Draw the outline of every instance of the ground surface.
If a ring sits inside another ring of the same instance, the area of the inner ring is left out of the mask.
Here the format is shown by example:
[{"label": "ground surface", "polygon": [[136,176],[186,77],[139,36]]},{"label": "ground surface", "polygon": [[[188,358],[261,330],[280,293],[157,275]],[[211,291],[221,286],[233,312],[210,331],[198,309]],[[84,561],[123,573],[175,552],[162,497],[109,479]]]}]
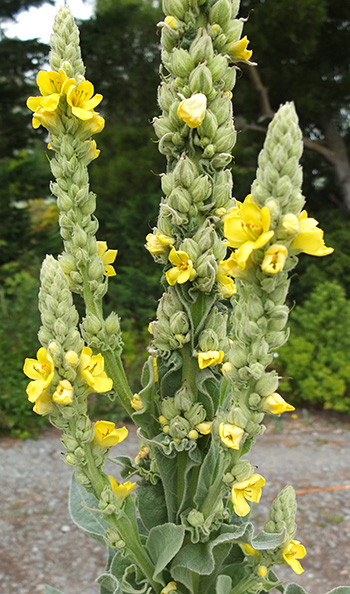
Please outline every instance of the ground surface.
[{"label": "ground surface", "polygon": [[[58,432],[50,428],[39,440],[20,441],[9,438],[0,439],[0,472],[1,497],[0,542],[0,591],[9,594],[37,594],[44,591],[44,583],[49,584],[68,594],[98,594],[99,588],[93,581],[103,571],[105,560],[104,549],[94,541],[89,539],[71,523],[67,509],[67,496],[71,471],[60,459],[61,446]],[[251,451],[250,460],[267,479],[260,504],[254,511],[255,522],[261,525],[267,514],[270,503],[282,487],[291,483],[297,491],[298,509],[298,538],[306,547],[308,554],[302,563],[306,572],[299,577],[288,567],[279,568],[278,574],[281,578],[302,584],[310,594],[323,594],[337,585],[350,585],[350,419],[322,413],[300,414],[295,418],[272,419],[266,432]],[[118,453],[134,456],[138,451],[135,433],[131,426],[128,439],[118,446]]]}]

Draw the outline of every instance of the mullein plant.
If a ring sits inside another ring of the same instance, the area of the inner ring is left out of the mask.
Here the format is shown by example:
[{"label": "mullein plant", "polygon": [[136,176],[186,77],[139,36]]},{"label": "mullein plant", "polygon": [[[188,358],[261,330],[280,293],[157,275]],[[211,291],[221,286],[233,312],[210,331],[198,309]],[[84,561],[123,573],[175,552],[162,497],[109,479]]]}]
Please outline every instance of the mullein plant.
[{"label": "mullein plant", "polygon": [[[283,104],[270,124],[253,186],[242,203],[233,199],[230,165],[236,136],[232,115],[232,93],[240,63],[252,65],[248,39],[241,35],[245,19],[237,18],[239,0],[163,0],[164,20],[160,22],[163,67],[157,96],[162,113],[153,122],[160,152],[166,156],[167,170],[161,177],[163,196],[156,225],[146,239],[146,248],[163,269],[164,292],[149,328],[152,338],[137,395],[131,392],[121,362],[122,342],[118,316],[114,312],[104,319],[102,303],[118,251],[97,240],[96,197],[89,189],[88,164],[100,155],[93,137],[103,129],[105,121],[96,109],[103,98],[85,78],[77,28],[67,5],[58,10],[51,39],[50,70],[38,74],[39,96],[27,99],[35,127],[44,126],[49,134],[50,162],[55,181],[50,185],[60,210],[59,222],[65,251],[56,259],[48,255],[42,264],[39,303],[42,321],[37,358],[25,360],[24,372],[30,379],[27,392],[37,414],[48,415],[52,424],[63,431],[64,461],[74,469],[70,495],[70,509],[74,522],[108,548],[107,570],[98,578],[102,594],[149,592],[165,594],[177,589],[181,594],[256,594],[276,588],[288,594],[306,593],[299,585],[283,586],[272,568],[286,563],[300,575],[305,548],[295,537],[295,493],[288,485],[275,498],[262,532],[255,536],[249,517],[251,503],[259,503],[265,480],[245,458],[263,427],[264,414],[277,415],[293,409],[278,392],[278,374],[270,368],[275,350],[287,341],[288,308],[285,304],[290,273],[300,252],[322,257],[331,253],[316,222],[303,208],[301,157],[302,138],[293,104]],[[92,423],[88,414],[88,395],[93,392],[119,401],[137,426],[141,449],[134,460],[124,456],[110,457],[110,449],[125,439],[129,431],[103,419]],[[87,308],[81,324],[72,295],[81,294]],[[103,471],[107,458],[119,466],[121,481]],[[332,590],[350,593],[350,587]]]}]

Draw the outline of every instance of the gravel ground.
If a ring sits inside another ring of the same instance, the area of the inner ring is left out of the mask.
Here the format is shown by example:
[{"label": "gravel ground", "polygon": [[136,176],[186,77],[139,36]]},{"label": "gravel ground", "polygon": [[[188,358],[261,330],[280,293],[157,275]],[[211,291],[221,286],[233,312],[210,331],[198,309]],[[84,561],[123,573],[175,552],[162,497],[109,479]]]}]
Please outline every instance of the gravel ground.
[{"label": "gravel ground", "polygon": [[[9,594],[37,594],[43,592],[45,582],[68,594],[98,594],[100,588],[93,582],[104,569],[105,551],[98,543],[86,537],[70,520],[67,508],[68,490],[71,471],[60,459],[61,446],[58,432],[50,428],[37,440],[21,441],[9,438],[0,439],[1,464],[0,473],[1,494],[0,591]],[[272,419],[264,436],[254,447],[249,459],[267,479],[260,504],[253,510],[254,522],[261,526],[272,500],[284,485],[291,483],[297,491],[298,507],[298,539],[306,546],[308,553],[302,564],[306,572],[299,577],[288,567],[279,568],[278,573],[282,579],[299,583],[311,594],[323,594],[337,585],[350,585],[350,467],[350,419],[316,412],[304,418],[301,413],[297,418]],[[118,454],[136,455],[138,448],[134,428],[129,426],[129,438],[118,446]]]}]

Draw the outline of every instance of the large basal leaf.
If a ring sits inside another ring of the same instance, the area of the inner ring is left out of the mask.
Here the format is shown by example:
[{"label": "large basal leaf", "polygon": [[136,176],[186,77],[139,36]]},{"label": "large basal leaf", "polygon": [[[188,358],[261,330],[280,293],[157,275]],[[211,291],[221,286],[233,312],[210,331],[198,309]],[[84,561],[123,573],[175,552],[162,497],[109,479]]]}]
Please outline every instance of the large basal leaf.
[{"label": "large basal leaf", "polygon": [[254,538],[252,540],[251,544],[255,550],[268,550],[275,549],[283,543],[285,539],[285,528],[279,533],[267,533],[262,531]]},{"label": "large basal leaf", "polygon": [[205,457],[201,466],[197,484],[197,489],[194,497],[194,501],[198,508],[200,508],[208,494],[209,489],[213,482],[213,478],[219,459],[220,452],[218,447],[212,442],[208,452]]},{"label": "large basal leaf", "polygon": [[70,515],[74,523],[87,534],[105,546],[104,536],[105,536],[108,525],[102,517],[102,513],[91,511],[98,508],[98,501],[92,494],[87,492],[75,479],[73,475],[70,487],[69,498],[69,509]]},{"label": "large basal leaf", "polygon": [[165,456],[157,446],[154,450],[154,455],[161,478],[164,489],[168,518],[169,522],[175,521],[177,509],[177,493],[175,477],[177,472],[177,464],[176,457],[172,458]]},{"label": "large basal leaf", "polygon": [[155,565],[153,576],[154,581],[158,581],[159,575],[175,556],[181,548],[183,541],[186,527],[177,525],[170,523],[168,523],[152,528],[147,539],[146,546],[150,556]]},{"label": "large basal leaf", "polygon": [[[286,588],[284,592],[284,594],[309,594],[302,587],[294,583],[290,583]],[[350,586],[341,586],[334,589],[324,594],[350,594]]]}]

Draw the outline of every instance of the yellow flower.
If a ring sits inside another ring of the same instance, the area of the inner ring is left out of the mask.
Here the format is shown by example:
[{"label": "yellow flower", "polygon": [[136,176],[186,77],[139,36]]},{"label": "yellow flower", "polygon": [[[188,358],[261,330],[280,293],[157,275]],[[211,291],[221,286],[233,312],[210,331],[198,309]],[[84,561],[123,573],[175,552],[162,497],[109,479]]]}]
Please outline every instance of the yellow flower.
[{"label": "yellow flower", "polygon": [[244,543],[246,544],[240,544],[241,547],[247,555],[258,557],[260,557],[260,555],[259,551],[255,550],[251,545]]},{"label": "yellow flower", "polygon": [[135,411],[142,410],[143,406],[143,405],[142,401],[137,393],[135,393],[131,402],[131,406]]},{"label": "yellow flower", "polygon": [[232,449],[238,450],[242,438],[244,433],[243,429],[237,426],[231,424],[225,423],[220,423],[219,428],[219,435],[223,443],[228,447]]},{"label": "yellow flower", "polygon": [[98,158],[99,155],[101,151],[98,148],[97,150],[97,145],[95,140],[91,140],[93,141],[86,141],[89,142],[90,146],[88,153],[85,156],[86,161],[88,161],[90,162]]},{"label": "yellow flower", "polygon": [[114,477],[109,475],[109,477],[111,484],[113,492],[115,493],[118,498],[123,498],[127,496],[133,489],[135,487],[136,483],[132,483],[128,481],[124,483],[118,483],[114,478]]},{"label": "yellow flower", "polygon": [[169,26],[168,27],[174,30],[176,30],[179,26],[179,22],[177,18],[173,16],[166,16],[166,17],[164,20],[165,24]]},{"label": "yellow flower", "polygon": [[94,426],[94,432],[93,443],[97,444],[102,449],[106,448],[110,448],[122,442],[128,435],[128,431],[125,427],[117,429],[116,430],[114,422],[103,421],[97,421]]},{"label": "yellow flower", "polygon": [[34,412],[40,415],[44,415],[49,414],[52,410],[53,409],[51,396],[48,394],[46,390],[44,390],[40,395],[35,402],[33,409]]},{"label": "yellow flower", "polygon": [[146,459],[149,457],[150,451],[149,447],[145,446],[142,446],[138,454],[135,458],[134,460],[135,464],[138,464],[140,459]]},{"label": "yellow flower", "polygon": [[209,351],[205,352],[202,352],[198,353],[198,364],[200,369],[203,369],[210,366],[213,366],[222,362],[224,356],[224,352],[222,351]]},{"label": "yellow flower", "polygon": [[224,224],[224,234],[227,239],[227,245],[233,248],[238,248],[235,254],[235,261],[240,269],[244,271],[249,257],[254,250],[263,247],[274,235],[274,231],[268,231],[270,224],[270,214],[267,207],[259,208],[252,200],[252,195],[248,195],[243,204],[238,202],[236,207],[225,217]]},{"label": "yellow flower", "polygon": [[100,257],[105,267],[105,272],[103,273],[107,276],[115,276],[116,274],[114,267],[111,264],[114,262],[118,252],[118,250],[112,250],[107,248],[107,242],[103,241],[97,241],[98,250],[98,254]]},{"label": "yellow flower", "polygon": [[54,377],[54,366],[52,358],[47,352],[45,348],[41,347],[37,352],[37,360],[28,358],[25,361],[23,369],[24,373],[31,379],[35,381],[29,382],[26,391],[28,395],[28,400],[31,402],[35,402],[49,385]]},{"label": "yellow flower", "polygon": [[206,111],[207,103],[207,99],[205,95],[201,93],[196,93],[189,98],[182,101],[179,106],[177,112],[178,117],[184,121],[189,127],[193,129],[199,127],[202,123],[204,119]]},{"label": "yellow flower", "polygon": [[221,293],[224,298],[229,298],[238,292],[235,283],[231,277],[229,268],[227,264],[226,265],[227,260],[219,262],[217,276],[216,274],[216,279],[219,285],[219,289]]},{"label": "yellow flower", "polygon": [[151,233],[146,236],[146,248],[151,254],[155,255],[159,255],[165,252],[168,248],[170,246],[174,243],[174,239],[166,236],[158,232],[155,234]]},{"label": "yellow flower", "polygon": [[153,357],[153,361],[154,379],[154,380],[156,384],[159,380],[158,373],[157,362],[157,358],[155,357]]},{"label": "yellow flower", "polygon": [[232,501],[234,506],[234,510],[237,515],[242,517],[247,515],[250,511],[250,507],[246,500],[253,502],[259,502],[260,500],[262,488],[265,484],[265,480],[260,474],[253,474],[249,479],[237,483],[233,485],[231,493],[232,495]]},{"label": "yellow flower", "polygon": [[272,394],[268,396],[264,401],[263,406],[264,410],[273,414],[278,415],[283,413],[289,411],[295,410],[295,408],[284,400],[280,394],[276,393],[272,393]]},{"label": "yellow flower", "polygon": [[286,259],[288,255],[288,250],[284,245],[280,244],[273,244],[266,250],[264,258],[261,267],[263,271],[269,273],[274,274],[283,270]]},{"label": "yellow flower", "polygon": [[72,114],[82,120],[89,120],[93,118],[95,114],[94,109],[101,101],[103,97],[100,93],[93,96],[94,90],[92,83],[86,80],[76,85],[75,80],[72,78],[72,83],[67,90],[67,102],[72,108]]},{"label": "yellow flower", "polygon": [[267,567],[263,565],[259,566],[258,572],[261,577],[265,577],[268,571]]},{"label": "yellow flower", "polygon": [[293,571],[299,575],[304,571],[298,559],[301,559],[305,557],[306,553],[305,547],[298,541],[292,539],[287,546],[282,550],[283,557],[285,561],[293,570]]},{"label": "yellow flower", "polygon": [[206,435],[210,434],[212,422],[203,422],[196,425],[196,430],[198,430],[202,435]]},{"label": "yellow flower", "polygon": [[92,387],[94,391],[101,393],[102,392],[106,392],[111,390],[113,386],[113,381],[109,378],[104,370],[104,357],[100,354],[93,356],[92,351],[89,347],[84,347],[81,354],[79,370],[81,375],[88,385]]},{"label": "yellow flower", "polygon": [[189,257],[187,253],[183,251],[177,251],[173,247],[170,252],[169,257],[170,262],[175,266],[166,272],[166,278],[169,285],[174,285],[177,283],[182,284],[194,278],[196,274],[195,270],[194,270],[192,261]]},{"label": "yellow flower", "polygon": [[170,594],[170,592],[177,590],[177,586],[176,582],[172,581],[171,581],[161,590],[161,594]]},{"label": "yellow flower", "polygon": [[46,124],[56,119],[56,116],[53,117],[53,112],[55,112],[59,104],[60,96],[62,91],[62,87],[68,77],[61,68],[58,73],[51,71],[39,71],[37,78],[37,83],[42,96],[33,97],[29,97],[27,101],[27,107],[34,112],[33,117],[32,124],[34,128],[38,128],[42,124],[47,128]]},{"label": "yellow flower", "polygon": [[78,355],[75,351],[71,350],[70,350],[66,352],[65,357],[66,362],[70,364],[71,365],[76,365],[78,362]]},{"label": "yellow flower", "polygon": [[298,219],[299,223],[299,232],[291,244],[291,248],[310,255],[319,256],[325,256],[333,253],[334,249],[330,247],[326,247],[323,238],[324,233],[321,229],[317,228],[318,223],[315,219],[307,217],[307,211],[303,210]]},{"label": "yellow flower", "polygon": [[246,50],[249,43],[247,36],[246,36],[239,40],[240,41],[233,42],[228,45],[224,49],[230,56],[233,60],[238,61],[248,61],[251,57],[253,52],[250,50]]},{"label": "yellow flower", "polygon": [[52,397],[53,401],[59,404],[66,405],[72,403],[73,393],[73,387],[68,380],[61,380],[58,385],[55,392]]},{"label": "yellow flower", "polygon": [[85,132],[86,137],[91,136],[100,132],[103,130],[105,125],[105,121],[103,117],[98,113],[97,112],[93,112],[93,116],[91,119],[83,121],[83,129]]}]

